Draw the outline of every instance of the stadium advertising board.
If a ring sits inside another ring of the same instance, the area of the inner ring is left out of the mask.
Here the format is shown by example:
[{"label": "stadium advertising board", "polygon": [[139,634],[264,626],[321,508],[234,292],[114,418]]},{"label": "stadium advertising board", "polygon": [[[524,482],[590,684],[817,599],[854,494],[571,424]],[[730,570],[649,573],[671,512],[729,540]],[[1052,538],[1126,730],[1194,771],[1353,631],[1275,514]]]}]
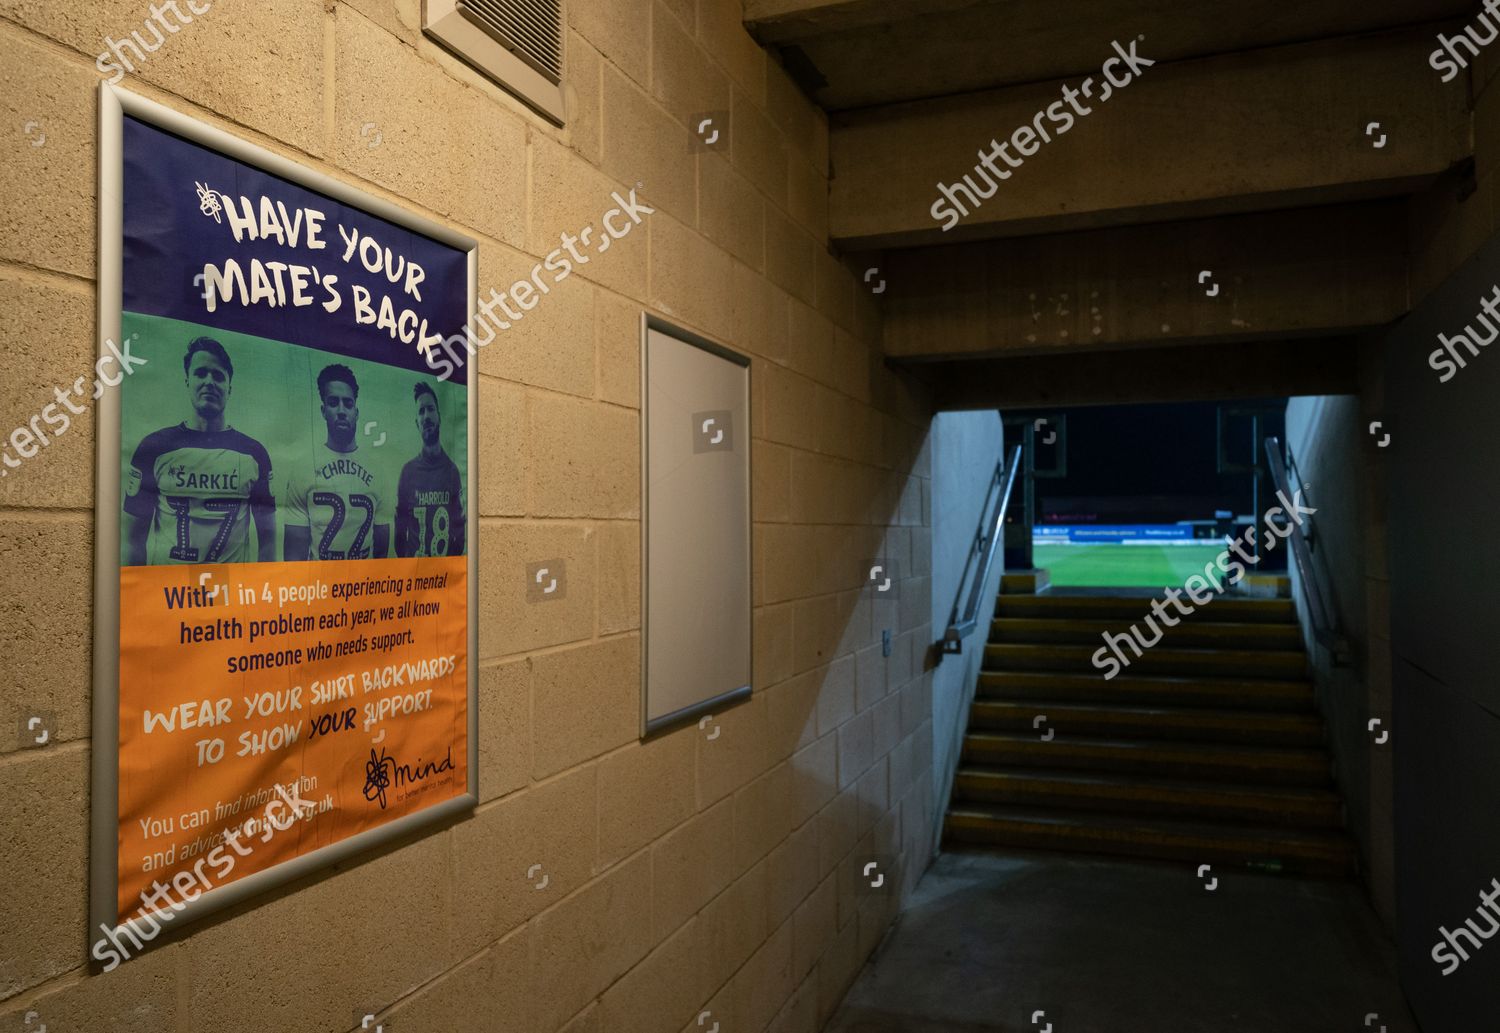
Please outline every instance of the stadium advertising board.
[{"label": "stadium advertising board", "polygon": [[113,968],[169,922],[193,917],[473,805],[476,797],[474,387],[465,367],[439,381],[423,351],[462,331],[474,307],[475,244],[454,232],[130,93],[101,88],[100,354],[118,354],[128,373],[100,399],[95,653],[92,950],[94,959]]}]

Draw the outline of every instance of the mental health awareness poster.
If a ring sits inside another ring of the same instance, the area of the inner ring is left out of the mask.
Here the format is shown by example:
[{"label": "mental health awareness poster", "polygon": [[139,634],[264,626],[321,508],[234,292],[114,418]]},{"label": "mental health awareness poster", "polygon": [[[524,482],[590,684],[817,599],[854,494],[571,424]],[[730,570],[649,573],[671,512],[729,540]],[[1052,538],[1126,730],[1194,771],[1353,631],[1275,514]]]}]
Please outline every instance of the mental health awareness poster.
[{"label": "mental health awareness poster", "polygon": [[[464,367],[438,380],[424,351],[463,329],[472,307],[472,241],[214,131],[117,90],[116,154],[103,154],[101,206],[118,205],[118,335],[111,342],[127,359],[115,406],[101,406],[101,466],[112,463],[118,478],[101,476],[100,531],[117,544],[117,640],[96,679],[106,696],[113,665],[117,757],[95,773],[96,788],[113,773],[112,874],[95,870],[110,886],[110,912],[96,918],[95,958],[109,964],[206,895],[224,904],[247,893],[220,893],[253,876],[258,886],[300,874],[413,824],[472,803],[472,397]],[[101,610],[111,571],[101,544]]]}]

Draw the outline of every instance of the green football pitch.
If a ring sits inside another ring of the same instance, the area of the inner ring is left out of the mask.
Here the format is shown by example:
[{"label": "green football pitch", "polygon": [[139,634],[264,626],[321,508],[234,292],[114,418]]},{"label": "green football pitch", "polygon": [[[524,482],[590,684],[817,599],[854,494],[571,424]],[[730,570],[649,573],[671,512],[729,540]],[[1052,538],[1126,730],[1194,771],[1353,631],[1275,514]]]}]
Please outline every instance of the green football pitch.
[{"label": "green football pitch", "polygon": [[[1140,546],[1109,544],[1095,546],[1033,545],[1034,566],[1049,570],[1051,584],[1055,586],[1180,587],[1190,575],[1204,572],[1224,548],[1221,543],[1199,546]],[[1215,569],[1209,573],[1211,578],[1219,572]]]}]

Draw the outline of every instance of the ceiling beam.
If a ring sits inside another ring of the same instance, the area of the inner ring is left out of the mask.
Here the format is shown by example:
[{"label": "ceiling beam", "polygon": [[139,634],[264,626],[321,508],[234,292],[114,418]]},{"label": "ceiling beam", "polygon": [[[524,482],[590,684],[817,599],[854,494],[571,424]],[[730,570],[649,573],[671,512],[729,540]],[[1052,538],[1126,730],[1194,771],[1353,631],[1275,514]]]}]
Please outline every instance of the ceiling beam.
[{"label": "ceiling beam", "polygon": [[[830,233],[846,250],[1045,233],[1353,200],[1413,192],[1470,154],[1470,118],[1464,89],[1441,81],[1427,63],[1434,37],[1421,28],[1170,63],[1157,63],[1102,101],[1103,77],[1092,83],[1093,100],[1077,96],[1072,127],[1056,136],[1064,121],[1045,117],[1050,106],[1062,103],[1064,85],[1079,91],[1083,80],[1057,81],[842,113],[831,127]],[[1012,174],[947,233],[933,211],[940,189],[974,174],[981,153],[1002,141],[1019,168],[991,161]],[[1135,42],[1141,58],[1153,58],[1149,40]],[[1040,141],[1033,126],[1049,128],[1050,141]],[[1115,51],[1106,43],[1097,55],[1100,64]]]},{"label": "ceiling beam", "polygon": [[743,0],[747,29],[766,45],[797,53],[788,63],[817,71],[807,88],[827,111],[840,111],[1086,75],[1100,67],[1100,47],[1146,35],[1154,60],[1176,61],[1432,23],[1434,32],[1459,33],[1474,15],[1474,0],[1382,0],[1377,4],[1355,4],[1345,0],[1241,0],[1215,6],[1210,19],[1203,16],[1203,0],[1069,0],[1063,12],[1053,0]]},{"label": "ceiling beam", "polygon": [[1407,311],[1406,203],[1398,198],[1352,204],[892,251],[877,264],[883,281],[884,351],[892,358],[933,359],[1039,354],[1338,333],[1387,324]]},{"label": "ceiling beam", "polygon": [[1219,348],[1178,347],[1085,354],[1034,356],[932,364],[920,367],[916,374],[931,386],[935,411],[951,411],[1222,400],[1358,393],[1361,342],[1351,337],[1290,341],[1238,342]]}]

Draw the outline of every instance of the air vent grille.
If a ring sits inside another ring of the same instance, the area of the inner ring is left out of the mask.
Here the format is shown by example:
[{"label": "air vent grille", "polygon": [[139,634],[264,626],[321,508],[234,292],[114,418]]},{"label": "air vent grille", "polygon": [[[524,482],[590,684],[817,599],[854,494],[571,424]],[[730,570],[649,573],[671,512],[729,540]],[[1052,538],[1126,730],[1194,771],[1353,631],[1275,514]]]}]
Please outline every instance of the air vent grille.
[{"label": "air vent grille", "polygon": [[552,83],[559,84],[561,80],[561,13],[560,0],[458,0],[457,10],[493,39]]}]

